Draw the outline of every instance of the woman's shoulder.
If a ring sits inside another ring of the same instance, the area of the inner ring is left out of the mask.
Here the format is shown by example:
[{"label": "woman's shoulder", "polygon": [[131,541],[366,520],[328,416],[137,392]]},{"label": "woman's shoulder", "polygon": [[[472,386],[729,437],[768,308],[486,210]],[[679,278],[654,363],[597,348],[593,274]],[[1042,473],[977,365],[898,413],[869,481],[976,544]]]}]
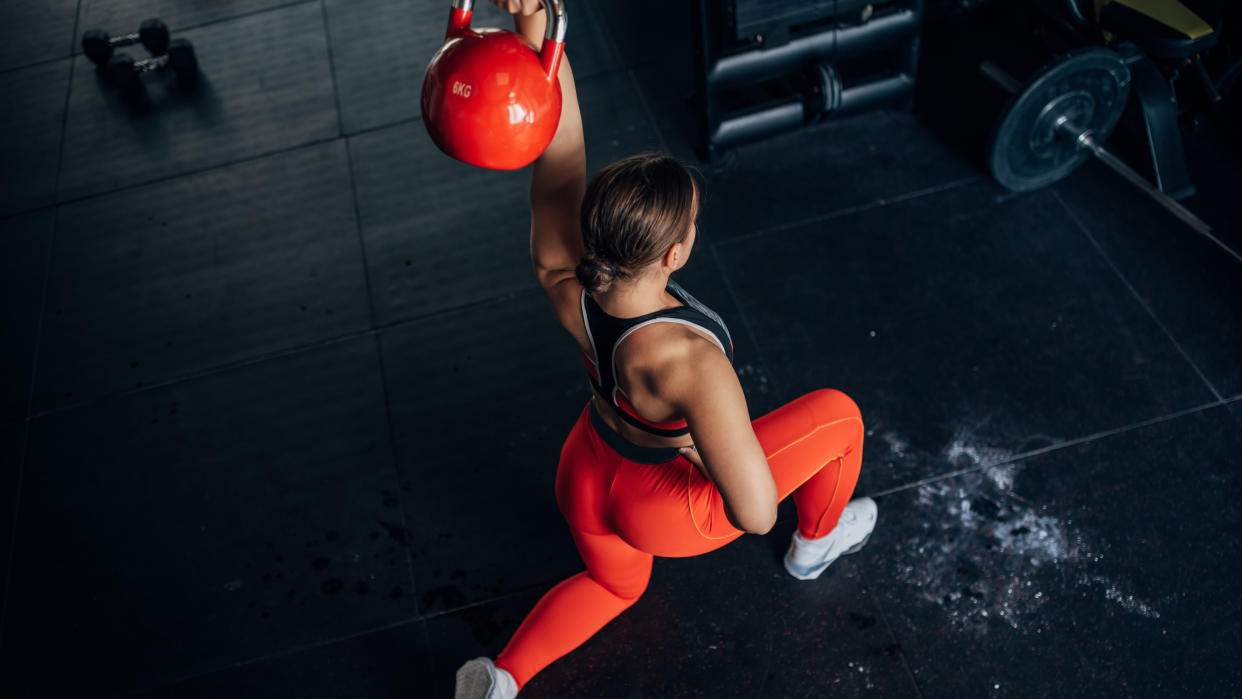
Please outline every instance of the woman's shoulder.
[{"label": "woman's shoulder", "polygon": [[722,349],[727,346],[726,354],[731,356],[732,340],[730,331],[721,316],[670,278],[668,286],[668,291],[682,302],[691,313],[702,316],[707,322],[707,327],[720,343]]},{"label": "woman's shoulder", "polygon": [[637,329],[618,349],[618,360],[631,370],[636,370],[656,376],[669,372],[682,371],[686,366],[698,364],[713,356],[722,356],[719,342],[708,330],[676,322],[654,322]]}]

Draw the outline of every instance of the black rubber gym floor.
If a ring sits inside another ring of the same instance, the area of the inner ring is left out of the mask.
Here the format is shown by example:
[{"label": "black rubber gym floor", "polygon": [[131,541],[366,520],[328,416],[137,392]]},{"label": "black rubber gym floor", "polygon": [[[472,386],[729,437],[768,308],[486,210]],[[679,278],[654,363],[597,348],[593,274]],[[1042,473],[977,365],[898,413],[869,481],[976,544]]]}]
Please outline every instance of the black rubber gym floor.
[{"label": "black rubber gym floor", "polygon": [[[448,3],[417,0],[158,2],[10,0],[0,10],[0,315],[3,319],[0,675],[5,697],[447,697],[461,661],[496,654],[541,593],[582,568],[551,492],[559,445],[589,394],[574,348],[549,314],[527,263],[527,173],[486,172],[451,161],[433,148],[417,115],[422,70],[442,34]],[[817,387],[840,387],[860,403],[869,435],[858,492],[878,499],[881,520],[868,546],[812,583],[791,580],[778,562],[795,524],[788,502],[775,530],[700,558],[658,561],[646,596],[584,646],[533,679],[522,697],[1123,696],[1236,695],[1242,691],[1242,543],[1242,266],[1102,166],[1089,164],[1051,188],[1019,196],[1003,189],[914,114],[893,110],[833,121],[743,147],[702,168],[706,189],[702,244],[681,280],[735,328],[739,372],[756,415]],[[579,80],[591,168],[648,148],[693,158],[685,136],[688,29],[680,13],[584,2],[573,5],[568,51]],[[193,40],[204,78],[193,96],[146,75],[150,104],[125,105],[75,49],[86,28],[125,33],[159,12],[177,36]],[[1228,131],[1211,126],[1185,135],[1197,195],[1185,201],[1236,248],[1242,248],[1242,176]],[[507,21],[487,6],[482,24]]]}]

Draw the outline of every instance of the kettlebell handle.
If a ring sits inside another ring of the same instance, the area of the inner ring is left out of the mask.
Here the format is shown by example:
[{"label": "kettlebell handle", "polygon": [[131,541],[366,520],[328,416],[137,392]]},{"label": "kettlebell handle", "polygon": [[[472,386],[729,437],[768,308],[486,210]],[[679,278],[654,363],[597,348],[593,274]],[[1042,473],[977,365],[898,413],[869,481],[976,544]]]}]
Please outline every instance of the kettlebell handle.
[{"label": "kettlebell handle", "polygon": [[[564,44],[568,23],[568,17],[564,0],[542,0],[545,6],[545,12],[550,2],[552,16],[548,21],[543,44],[540,51],[540,60],[549,81],[556,81],[560,61],[564,51]],[[449,23],[446,33],[446,40],[469,29],[475,0],[453,0]]]}]

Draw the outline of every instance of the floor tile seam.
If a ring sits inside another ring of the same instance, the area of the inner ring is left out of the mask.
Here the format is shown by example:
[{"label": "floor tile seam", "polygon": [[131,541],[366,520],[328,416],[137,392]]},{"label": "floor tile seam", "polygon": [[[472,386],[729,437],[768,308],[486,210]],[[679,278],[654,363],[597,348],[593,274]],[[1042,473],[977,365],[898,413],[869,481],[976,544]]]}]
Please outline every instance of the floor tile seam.
[{"label": "floor tile seam", "polygon": [[820,223],[847,216],[877,209],[887,205],[901,203],[925,196],[951,191],[982,180],[981,176],[976,175],[969,177],[951,181],[947,183],[917,190],[891,197],[880,197],[864,204],[855,205],[825,213],[769,226],[727,238],[716,243],[717,246],[725,246],[750,240],[764,235],[789,231],[816,223]]},{"label": "floor tile seam", "polygon": [[285,147],[233,159],[223,162],[202,167],[173,173],[144,180],[63,200],[54,200],[48,205],[23,212],[27,214],[43,208],[73,206],[84,202],[109,196],[188,178],[255,162],[271,157],[286,155],[302,150],[330,144],[344,139],[338,135],[332,137],[316,139]]},{"label": "floor tile seam", "polygon": [[518,589],[499,595],[478,600],[454,607],[423,614],[419,618],[424,621],[430,621],[442,617],[451,615],[487,604],[500,602],[530,593],[536,590],[548,590],[567,579],[563,577],[552,580],[543,581],[523,586]]},{"label": "floor tile seam", "polygon": [[406,326],[429,321],[448,315],[515,299],[524,295],[532,295],[540,291],[537,286],[495,295],[468,303],[436,310],[425,314],[413,316],[344,333],[223,363],[207,366],[143,385],[142,387],[110,391],[88,399],[52,409],[33,413],[27,418],[26,423],[63,413],[88,408],[109,398],[136,395],[161,388],[172,386],[230,371],[296,355],[363,338]]},{"label": "floor tile seam", "polygon": [[[61,201],[53,200],[49,203],[0,215],[0,223],[49,209],[73,205],[97,198],[203,174],[272,157],[289,154],[299,150],[328,144],[341,140],[349,140],[381,131],[422,121],[421,116],[413,116],[331,137],[239,158],[217,164],[138,182]],[[832,219],[931,194],[965,185],[980,179],[976,177],[953,182],[947,185],[913,192],[889,199],[880,199],[870,203],[773,226],[715,241],[713,245],[722,246],[745,241],[769,233],[778,232]],[[662,133],[657,129],[658,136],[667,151],[667,145]],[[710,205],[710,197],[706,203]]]},{"label": "floor tile seam", "polygon": [[[85,201],[199,175],[298,151],[370,134],[423,121],[420,114],[402,118],[352,131],[345,131],[335,83],[335,68],[333,64],[332,71],[334,78],[334,99],[336,103],[338,119],[338,134],[332,137],[317,139],[285,147],[232,159],[223,162],[144,180],[64,200],[59,200],[59,192],[54,193],[52,201],[47,204],[0,215],[0,222],[37,212],[49,208],[74,205]],[[593,74],[583,82],[626,70],[619,68]],[[62,133],[62,161],[64,134]]]},{"label": "floor tile seam", "polygon": [[[389,454],[392,474],[399,494],[405,492],[401,485],[401,476],[394,420],[384,353],[379,333],[374,334],[374,344],[380,373],[381,389],[388,431]],[[417,581],[415,573],[411,545],[408,539],[403,545],[406,562],[408,582],[414,607],[415,615],[421,618],[421,606],[419,602]],[[406,497],[397,497],[403,530],[408,532],[412,530],[406,508]]]},{"label": "floor tile seam", "polygon": [[[74,205],[98,198],[204,174],[277,156],[289,154],[297,151],[316,147],[422,121],[421,114],[403,118],[348,132],[344,130],[339,100],[335,85],[335,68],[333,65],[334,87],[334,99],[336,103],[338,119],[338,134],[332,137],[317,139],[285,147],[232,159],[223,162],[152,178],[59,201],[59,186],[55,190],[49,203],[0,215],[0,223],[51,208]],[[623,67],[594,74],[585,81],[623,71]],[[62,128],[60,161],[63,165],[63,146],[65,134]],[[67,124],[67,99],[64,120]],[[323,0],[309,0],[298,4]],[[60,173],[58,168],[57,179],[58,185]]]},{"label": "floor tile seam", "polygon": [[622,69],[629,70],[634,70],[656,64],[661,62],[658,57],[653,57],[638,61],[631,64],[627,62],[625,56],[620,49],[620,44],[609,27],[610,23],[606,21],[604,17],[597,14],[592,13],[595,24],[601,31],[609,42],[614,57],[621,66]]},{"label": "floor tile seam", "polygon": [[344,133],[343,137],[347,139],[353,139],[357,137],[364,136],[401,126],[417,123],[422,121],[422,117],[421,112],[411,116],[357,129],[353,131],[348,131]]},{"label": "floor tile seam", "polygon": [[50,203],[18,211],[0,216],[0,222],[34,213],[50,208],[75,205],[90,200],[173,181],[188,178],[258,161],[271,157],[277,157],[303,150],[321,146],[391,128],[421,121],[421,116],[402,119],[344,134],[309,141],[282,148],[261,152],[211,165],[141,181],[60,201],[53,199]]},{"label": "floor tile seam", "polygon": [[884,625],[890,639],[898,648],[897,653],[906,675],[910,682],[916,697],[923,699],[923,694],[906,655],[906,650],[893,628],[883,607],[870,588],[864,588],[864,592],[871,601],[873,606]]},{"label": "floor tile seam", "polygon": [[[338,138],[344,138],[344,129],[339,86],[335,63],[333,44],[326,7],[326,0],[315,0],[319,6],[331,81],[333,90],[334,106],[336,112],[338,125]],[[355,212],[357,211],[356,190],[355,192]],[[351,167],[350,175],[352,186],[353,176]]]},{"label": "floor tile seam", "polygon": [[654,113],[638,81],[636,76],[632,70],[626,69],[625,72],[629,83],[635,92],[649,126],[655,133],[660,144],[661,150],[666,153],[670,152],[669,146],[664,136],[663,132],[655,118]]},{"label": "floor tile seam", "polygon": [[878,498],[971,473],[977,472],[990,468],[1014,464],[1047,454],[1120,435],[1207,411],[1227,406],[1242,396],[1231,399],[1213,401],[1151,418],[1138,422],[1109,429],[1046,446],[1012,455],[1005,458],[953,470],[925,478],[866,494],[870,497]]},{"label": "floor tile seam", "polygon": [[[344,144],[356,235],[359,247],[361,265],[367,301],[369,325],[373,329],[376,325],[375,300],[361,216],[355,167],[350,140],[346,138],[332,34],[325,0],[319,0],[320,9],[338,124],[338,136]],[[379,333],[373,334],[373,344],[380,377],[380,386],[386,420],[391,472],[400,493],[401,476],[398,461],[398,454],[385,360]],[[407,543],[402,547],[406,561],[407,577],[416,616],[420,613],[417,590],[410,547]],[[405,531],[411,531],[404,498],[398,498],[401,525]]]},{"label": "floor tile seam", "polygon": [[404,626],[424,622],[416,616],[354,633],[286,647],[280,650],[229,664],[216,668],[188,675],[151,687],[126,694],[125,697],[139,697],[148,695],[155,691],[175,687],[182,684],[238,669],[307,652],[371,635],[388,631]]},{"label": "floor tile seam", "polygon": [[1137,291],[1096,238],[1054,188],[1052,195],[1087,239],[1125,287],[1190,366],[1215,398],[1219,401],[1224,398],[1156,313]]},{"label": "floor tile seam", "polygon": [[583,11],[590,15],[594,24],[604,36],[612,55],[621,70],[629,71],[629,66],[626,65],[615,37],[604,18],[598,14],[587,5]]},{"label": "floor tile seam", "polygon": [[8,213],[0,214],[0,225],[4,224],[16,219],[39,213],[46,210],[55,208],[56,204],[53,198],[49,203],[35,206],[25,209],[21,209]]},{"label": "floor tile seam", "polygon": [[14,72],[47,65],[73,58],[77,55],[76,46],[77,27],[80,21],[81,7],[81,0],[79,0],[75,8],[75,19],[74,26],[71,32],[67,53],[37,60],[26,63],[14,65],[0,69],[0,77]]},{"label": "floor tile seam", "polygon": [[11,73],[15,73],[24,70],[41,67],[62,61],[71,60],[75,54],[71,53],[70,54],[62,55],[52,58],[38,60],[33,62],[0,69],[0,79]]},{"label": "floor tile seam", "polygon": [[[403,117],[350,131],[346,129],[342,134],[344,138],[351,139],[359,136],[363,136],[396,127],[416,123],[423,121],[421,111],[408,117]],[[580,83],[588,83],[599,78],[607,77],[625,70],[625,68],[611,68],[575,77],[576,81]]]},{"label": "floor tile seam", "polygon": [[[9,552],[3,573],[5,582],[3,599],[0,599],[0,649],[3,644],[8,605],[12,588],[12,571],[16,556],[18,526],[20,519],[21,499],[29,447],[30,425],[38,371],[38,365],[55,238],[59,215],[54,209],[47,244],[36,325],[31,370],[27,392],[22,443],[17,462],[17,481],[13,496],[14,510],[10,532]],[[58,146],[57,168],[53,186],[53,200],[55,199],[63,164],[69,103],[73,84],[74,66],[72,61],[69,67],[69,77],[63,105],[60,142]],[[78,0],[75,10],[74,36],[76,36],[80,17],[82,0]]]},{"label": "floor tile seam", "polygon": [[717,251],[717,245],[709,245],[708,248],[711,253],[730,299],[736,309],[743,328],[750,340],[762,372],[767,376],[777,397],[784,395],[784,385],[777,385],[778,378],[772,371],[754,329],[754,325],[749,318],[738,294],[734,287]]},{"label": "floor tile seam", "polygon": [[[52,201],[46,204],[17,211],[0,216],[0,222],[35,213],[46,209],[74,205],[87,201],[160,184],[193,177],[232,167],[255,162],[271,157],[276,157],[361,136],[391,128],[421,121],[421,115],[402,119],[348,133],[340,133],[331,137],[317,139],[285,147],[253,154],[202,167],[169,174],[87,194],[69,199],[58,200],[58,192],[53,195]],[[340,113],[338,108],[338,129],[340,121]]]},{"label": "floor tile seam", "polygon": [[69,38],[69,46],[70,56],[72,56],[76,48],[79,44],[77,39],[78,33],[82,20],[82,0],[78,0],[75,10],[75,18],[73,30]]}]

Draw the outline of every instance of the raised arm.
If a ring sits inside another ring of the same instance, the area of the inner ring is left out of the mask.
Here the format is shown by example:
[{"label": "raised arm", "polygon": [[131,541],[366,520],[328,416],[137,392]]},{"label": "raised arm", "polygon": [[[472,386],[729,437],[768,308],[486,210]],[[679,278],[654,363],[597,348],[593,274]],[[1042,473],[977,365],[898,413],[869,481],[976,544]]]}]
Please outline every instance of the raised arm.
[{"label": "raised arm", "polygon": [[[537,279],[562,324],[572,332],[579,324],[577,307],[580,288],[574,272],[583,251],[579,220],[579,212],[586,184],[586,161],[582,122],[572,70],[567,55],[561,60],[558,77],[562,93],[562,110],[558,128],[548,149],[534,164],[530,186],[531,218],[530,248],[532,261]],[[515,13],[515,27],[533,46],[540,47],[546,27],[547,11],[538,10],[539,0],[495,0],[497,5]]]}]

